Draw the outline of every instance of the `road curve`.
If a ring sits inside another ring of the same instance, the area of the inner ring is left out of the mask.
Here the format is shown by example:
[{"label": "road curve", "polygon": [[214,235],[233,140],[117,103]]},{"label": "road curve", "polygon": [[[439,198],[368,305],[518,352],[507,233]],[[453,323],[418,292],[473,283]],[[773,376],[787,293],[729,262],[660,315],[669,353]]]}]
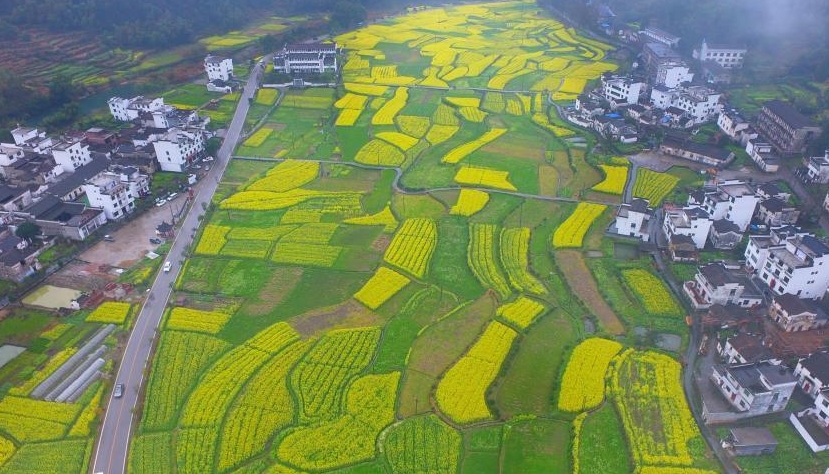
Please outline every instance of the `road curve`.
[{"label": "road curve", "polygon": [[199,225],[199,216],[209,204],[230,159],[232,151],[239,140],[250,104],[249,99],[254,96],[263,72],[263,65],[260,61],[253,69],[239,101],[231,123],[213,166],[203,179],[192,204],[181,225],[167,257],[172,264],[171,272],[159,272],[147,296],[131,332],[118,369],[115,382],[124,384],[123,397],[115,398],[110,395],[91,465],[91,473],[122,474],[126,473],[126,463],[133,421],[146,369],[148,368],[155,335],[178,273],[184,258],[184,252],[192,242],[195,231]]}]

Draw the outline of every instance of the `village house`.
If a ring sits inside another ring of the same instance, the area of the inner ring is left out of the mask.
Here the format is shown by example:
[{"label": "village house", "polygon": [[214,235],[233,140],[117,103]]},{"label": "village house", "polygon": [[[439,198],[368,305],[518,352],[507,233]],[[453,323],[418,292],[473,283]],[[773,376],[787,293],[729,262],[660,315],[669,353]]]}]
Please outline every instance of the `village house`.
[{"label": "village house", "polygon": [[802,300],[796,296],[788,293],[774,296],[772,303],[769,307],[768,314],[769,318],[774,322],[783,330],[787,332],[806,331],[825,327],[829,321],[826,314],[814,304],[810,304],[806,300]]},{"label": "village house", "polygon": [[743,132],[749,128],[749,122],[742,117],[736,109],[730,108],[724,108],[720,113],[717,120],[717,125],[722,132],[734,141],[739,142]]},{"label": "village house", "polygon": [[21,210],[32,203],[32,198],[31,191],[27,188],[21,188],[0,184],[0,210],[8,212],[18,211]]},{"label": "village house", "polygon": [[699,268],[694,280],[685,282],[683,289],[693,305],[697,309],[705,309],[714,304],[727,305],[731,304],[747,308],[762,304],[763,300],[762,296],[756,293],[754,286],[745,275],[738,274],[728,269],[721,263],[712,263]]},{"label": "village house", "polygon": [[681,38],[677,36],[655,27],[648,27],[638,32],[639,38],[640,41],[645,42],[653,41],[664,44],[673,48],[677,47]]},{"label": "village house", "polygon": [[734,427],[729,429],[729,435],[722,441],[722,445],[728,452],[734,456],[764,455],[774,453],[777,447],[778,442],[771,431],[767,428],[763,427]]},{"label": "village house", "polygon": [[776,197],[772,197],[759,202],[757,210],[757,219],[770,227],[778,227],[784,225],[795,224],[799,218],[801,211],[795,206]]},{"label": "village house", "polygon": [[829,390],[829,353],[825,352],[817,352],[799,360],[795,368],[794,373],[798,380],[798,383],[805,393],[814,399],[822,391]]},{"label": "village house", "polygon": [[100,173],[86,182],[83,187],[90,205],[102,209],[109,220],[119,220],[135,210],[135,200],[149,193],[149,180],[147,176],[141,174],[134,168],[125,168],[117,172],[105,171]]},{"label": "village house", "polygon": [[24,240],[18,237],[5,225],[0,228],[0,279],[10,280],[17,282],[21,282],[28,276],[34,273],[36,264],[36,258],[39,253],[37,249]]},{"label": "village house", "polygon": [[291,74],[305,74],[314,73],[319,74],[337,71],[337,56],[338,52],[336,43],[299,43],[287,45],[273,57],[274,71],[278,73]]},{"label": "village house", "polygon": [[80,241],[85,239],[108,221],[102,209],[89,207],[82,203],[68,202],[61,201],[58,197],[47,195],[22,211],[16,214],[17,217],[33,222],[40,227],[42,234],[46,236],[57,236]]},{"label": "village house", "polygon": [[708,60],[701,63],[702,80],[707,83],[715,85],[722,84],[729,84],[732,79],[731,68],[727,68],[715,61],[711,60]]},{"label": "village house", "polygon": [[715,423],[719,421],[727,421],[779,412],[785,409],[797,383],[796,379],[787,367],[766,362],[732,365],[713,365],[710,378],[721,394],[736,413],[729,419],[719,415],[717,420],[711,419],[704,406],[703,413],[703,419],[710,423]]},{"label": "village house", "polygon": [[81,166],[88,164],[92,159],[88,144],[82,139],[76,139],[68,138],[58,142],[51,147],[51,154],[57,164],[61,166],[64,172],[72,172]]},{"label": "village house", "polygon": [[806,182],[824,184],[829,183],[829,150],[826,150],[824,156],[812,157],[803,160],[806,162],[805,173]]},{"label": "village house", "polygon": [[138,119],[141,114],[163,109],[164,107],[164,102],[163,98],[147,99],[140,95],[130,99],[126,99],[118,97],[113,97],[109,99],[107,103],[111,114],[115,120],[123,122],[129,122]]},{"label": "village house", "polygon": [[107,169],[108,161],[104,156],[93,156],[91,162],[78,168],[73,173],[65,173],[54,183],[47,188],[46,193],[53,195],[64,201],[74,201],[85,193],[83,186],[86,182]]},{"label": "village house", "polygon": [[702,325],[705,330],[744,329],[750,324],[759,321],[760,317],[756,312],[758,308],[746,308],[731,304],[726,305],[716,304],[712,304],[702,316]]},{"label": "village house", "polygon": [[[726,338],[724,344],[719,340],[717,344],[718,351],[725,363],[730,365],[737,364],[751,364],[765,361],[769,361],[774,358],[771,351],[764,343],[764,338],[760,335],[741,332],[733,336]],[[775,363],[779,364],[781,362],[775,359]]]},{"label": "village house", "polygon": [[744,232],[750,224],[759,200],[753,187],[739,180],[716,181],[713,185],[705,185],[701,191],[694,192],[689,195],[688,206],[699,206],[707,212],[712,220],[725,219],[735,224],[740,232]]},{"label": "village house", "polygon": [[821,128],[794,108],[789,103],[778,100],[774,100],[764,103],[755,125],[758,131],[765,140],[771,143],[778,152],[783,155],[790,155],[803,153],[810,142],[821,134]]},{"label": "village house", "polygon": [[807,235],[803,233],[796,227],[792,226],[783,226],[783,227],[772,229],[768,235],[750,235],[748,244],[744,255],[746,258],[746,268],[751,273],[764,266],[769,253],[772,249],[785,248],[785,242],[798,234]]},{"label": "village house", "polygon": [[215,81],[217,80],[226,82],[231,80],[233,77],[233,62],[231,58],[226,58],[215,55],[208,54],[204,59],[204,67],[209,81]]},{"label": "village house", "polygon": [[678,234],[673,234],[668,240],[668,245],[669,251],[672,261],[677,262],[696,262],[699,258],[699,251],[692,237],[688,235]]},{"label": "village house", "polygon": [[14,144],[0,143],[0,167],[7,167],[15,164],[25,156],[23,148],[20,147]]},{"label": "village house", "polygon": [[653,106],[664,110],[673,107],[683,111],[690,118],[693,125],[698,125],[712,120],[720,111],[721,107],[719,102],[721,94],[703,86],[694,86],[671,88],[664,86],[656,86],[652,88],[650,98]]},{"label": "village house", "polygon": [[660,66],[681,61],[681,54],[667,45],[659,42],[647,42],[642,49],[641,55],[646,73],[649,79],[657,84],[657,76]]},{"label": "village house", "polygon": [[659,147],[660,152],[673,156],[686,159],[714,167],[726,167],[734,158],[734,153],[730,151],[715,145],[698,143],[691,141],[680,141],[673,139],[666,139]]},{"label": "village house", "polygon": [[698,60],[702,63],[709,61],[714,61],[722,67],[728,69],[742,68],[744,63],[745,56],[747,52],[747,48],[743,47],[723,44],[709,44],[704,38],[699,48],[695,48],[692,54],[693,58]]},{"label": "village house", "polygon": [[615,101],[619,105],[635,104],[639,102],[640,95],[647,86],[644,82],[628,77],[610,75],[606,75],[601,78],[602,89],[601,87],[601,93],[604,98],[609,101]]},{"label": "village house", "polygon": [[646,243],[650,238],[648,226],[654,211],[648,207],[648,201],[643,199],[633,199],[630,204],[621,204],[617,211],[614,224],[609,231],[624,236],[628,236],[640,239]]},{"label": "village house", "polygon": [[757,196],[762,200],[765,200],[773,197],[786,202],[791,198],[792,194],[788,191],[784,191],[776,182],[768,182],[757,186],[756,191]]},{"label": "village house", "polygon": [[718,219],[712,223],[709,235],[709,239],[715,249],[728,250],[735,248],[739,244],[742,239],[743,235],[738,226],[726,219]]},{"label": "village house", "polygon": [[164,171],[183,172],[205,149],[205,142],[203,132],[197,129],[184,129],[172,128],[156,140],[152,142],[160,168]]},{"label": "village house", "polygon": [[815,397],[815,402],[813,406],[797,413],[790,414],[789,419],[793,426],[813,452],[817,453],[829,449],[829,391],[820,391]]},{"label": "village house", "polygon": [[692,82],[694,77],[694,73],[690,71],[689,65],[681,60],[668,60],[659,62],[656,68],[655,76],[653,79],[654,86],[663,86],[670,89],[677,88],[681,86]]},{"label": "village house", "polygon": [[[751,238],[745,252],[747,263],[759,277],[775,294],[780,295],[790,293],[802,298],[816,299],[822,297],[829,286],[829,247],[819,239],[809,234],[798,234],[774,245],[767,246],[767,252],[762,252],[752,244]],[[763,259],[757,258],[762,254],[767,256]]]},{"label": "village house", "polygon": [[675,208],[667,205],[664,208],[663,231],[668,239],[673,235],[686,235],[692,238],[698,250],[704,248],[711,226],[713,222],[706,211],[698,207]]}]

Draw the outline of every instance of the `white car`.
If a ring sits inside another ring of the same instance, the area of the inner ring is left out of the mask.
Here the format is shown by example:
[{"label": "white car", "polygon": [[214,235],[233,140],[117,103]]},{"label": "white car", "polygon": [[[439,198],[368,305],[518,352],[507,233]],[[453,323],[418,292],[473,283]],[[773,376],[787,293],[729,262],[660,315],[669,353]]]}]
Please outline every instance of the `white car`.
[{"label": "white car", "polygon": [[115,385],[113,392],[113,397],[116,398],[121,398],[123,394],[124,385],[123,383],[119,383]]},{"label": "white car", "polygon": [[166,261],[163,267],[163,271],[166,272],[170,272],[171,268],[172,265],[170,261]]},{"label": "white car", "polygon": [[174,192],[170,194],[167,199],[170,201],[171,201],[179,194],[176,192]]},{"label": "white car", "polygon": [[156,201],[156,207],[160,207],[164,205],[167,201],[166,199],[160,199]]}]

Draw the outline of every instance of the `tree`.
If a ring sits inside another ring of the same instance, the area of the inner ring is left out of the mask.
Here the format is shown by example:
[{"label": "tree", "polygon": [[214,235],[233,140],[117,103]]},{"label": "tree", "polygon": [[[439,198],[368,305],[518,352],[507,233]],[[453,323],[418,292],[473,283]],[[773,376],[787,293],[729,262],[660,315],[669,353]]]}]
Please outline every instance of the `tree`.
[{"label": "tree", "polygon": [[361,22],[364,22],[367,17],[367,12],[364,6],[357,2],[348,0],[341,0],[335,4],[331,13],[330,22],[333,27],[344,29],[354,26]]},{"label": "tree", "polygon": [[32,222],[25,222],[18,226],[15,232],[16,236],[28,242],[31,242],[33,238],[41,233],[41,230],[39,226]]}]

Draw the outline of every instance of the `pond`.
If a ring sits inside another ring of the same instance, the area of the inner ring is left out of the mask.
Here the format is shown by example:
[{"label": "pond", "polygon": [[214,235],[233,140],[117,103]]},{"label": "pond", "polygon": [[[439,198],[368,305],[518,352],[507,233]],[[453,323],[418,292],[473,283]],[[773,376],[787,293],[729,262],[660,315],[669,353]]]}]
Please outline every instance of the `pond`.
[{"label": "pond", "polygon": [[613,246],[614,252],[614,258],[618,260],[634,260],[639,258],[640,254],[638,246],[619,242],[614,242]]},{"label": "pond", "polygon": [[20,354],[25,351],[25,347],[16,346],[8,344],[3,344],[5,345],[0,346],[0,367],[2,367],[15,358]]},{"label": "pond", "polygon": [[26,296],[23,300],[24,304],[56,309],[63,308],[71,308],[71,302],[79,297],[83,292],[69,288],[58,287],[51,285],[43,285]]}]

